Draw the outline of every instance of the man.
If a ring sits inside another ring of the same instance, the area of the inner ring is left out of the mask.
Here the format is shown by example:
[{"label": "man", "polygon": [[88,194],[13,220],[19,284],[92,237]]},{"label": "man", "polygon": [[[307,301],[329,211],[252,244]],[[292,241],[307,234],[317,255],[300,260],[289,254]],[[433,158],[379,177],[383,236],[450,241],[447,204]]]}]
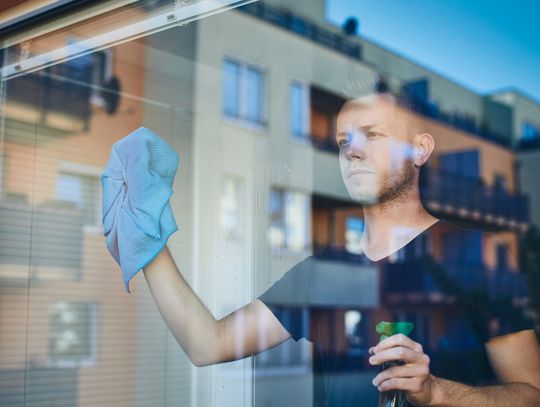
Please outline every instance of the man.
[{"label": "man", "polygon": [[[370,263],[385,265],[391,256],[413,244],[421,235],[444,222],[429,214],[421,203],[418,184],[420,168],[426,163],[434,149],[434,141],[431,135],[422,131],[417,122],[401,107],[393,95],[383,93],[347,102],[338,116],[336,141],[340,149],[339,160],[343,180],[352,199],[363,204],[365,227],[361,240],[362,250]],[[297,340],[303,337],[315,344],[314,364],[320,372],[316,379],[315,405],[363,406],[363,393],[353,386],[344,390],[335,385],[330,374],[333,362],[323,349],[328,327],[314,327],[309,333],[289,323],[274,311],[283,295],[309,298],[316,266],[311,256],[290,270],[254,302],[218,321],[207,310],[180,275],[166,247],[144,270],[151,292],[166,323],[192,362],[199,367],[243,358],[273,347],[292,337]],[[391,336],[370,349],[369,363],[376,366],[388,361],[401,360],[406,364],[383,371],[374,377],[373,384],[379,391],[403,389],[410,404],[440,406],[540,406],[540,350],[533,330],[513,327],[504,331],[494,331],[480,340],[484,343],[485,356],[499,381],[497,385],[481,387],[470,386],[436,376],[431,372],[430,359],[424,352],[422,345],[402,335]],[[337,283],[326,288],[339,292],[341,288]],[[310,310],[310,316],[316,319],[318,310]]]}]

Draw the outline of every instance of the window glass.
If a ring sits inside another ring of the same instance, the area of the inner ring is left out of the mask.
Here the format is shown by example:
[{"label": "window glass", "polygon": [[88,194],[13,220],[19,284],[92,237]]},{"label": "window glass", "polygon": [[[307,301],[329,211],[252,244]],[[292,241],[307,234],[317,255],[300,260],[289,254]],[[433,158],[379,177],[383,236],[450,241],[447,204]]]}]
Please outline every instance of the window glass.
[{"label": "window glass", "polygon": [[244,196],[243,183],[238,179],[228,177],[223,180],[222,185],[222,191],[220,201],[220,213],[221,231],[226,240],[237,240],[243,237],[244,207]]},{"label": "window glass", "polygon": [[223,67],[224,71],[223,82],[223,108],[225,114],[234,117],[239,117],[239,106],[240,100],[239,96],[240,84],[240,66],[232,61],[225,61]]},{"label": "window glass", "polygon": [[[534,66],[525,59],[526,40],[517,65],[504,42],[488,41],[466,21],[481,21],[494,33],[512,34],[524,22],[502,6],[504,19],[455,1],[418,8],[413,3],[394,2],[392,14],[376,1],[355,2],[340,0],[180,0],[26,1],[0,1],[0,399],[0,406],[179,406],[183,407],[332,406],[340,407],[389,405],[373,382],[382,368],[370,362],[370,350],[381,340],[379,322],[408,322],[414,325],[408,335],[428,357],[431,375],[475,387],[475,394],[499,385],[485,345],[496,338],[505,357],[497,362],[515,383],[526,379],[510,374],[517,356],[508,338],[526,338],[532,362],[540,312],[536,298],[540,255],[539,130],[540,105],[533,76],[518,87],[527,70],[514,74],[515,66]],[[421,56],[430,45],[410,36],[411,27],[428,27],[432,43],[471,62],[470,79],[433,51]],[[481,88],[507,65],[512,66],[503,82]],[[493,72],[489,50],[507,56]],[[384,37],[399,32],[399,42]],[[336,144],[345,135],[349,143]]]},{"label": "window glass", "polygon": [[274,248],[286,248],[295,251],[303,251],[308,249],[310,245],[310,213],[308,197],[302,193],[273,188],[270,195],[270,214],[271,222],[269,232],[269,237],[270,245]]},{"label": "window glass", "polygon": [[307,197],[305,194],[296,192],[287,192],[285,196],[285,223],[286,234],[285,241],[286,247],[292,250],[297,251],[305,250],[309,247],[310,239],[309,240],[310,228],[309,218],[310,220],[309,202]]},{"label": "window glass", "polygon": [[362,219],[353,217],[348,217],[346,221],[346,230],[345,235],[346,243],[345,247],[348,252],[356,254],[362,254],[361,241],[361,237],[364,227],[364,222]]},{"label": "window glass", "polygon": [[257,69],[248,65],[226,60],[223,66],[223,108],[225,115],[234,118],[238,118],[254,124],[263,124],[263,109],[264,93],[263,73]]},{"label": "window glass", "polygon": [[262,123],[263,91],[263,86],[262,73],[251,67],[245,69],[245,82],[246,94],[245,98],[246,112],[246,119],[251,122],[260,124]]},{"label": "window glass", "polygon": [[307,140],[308,136],[308,119],[307,114],[309,110],[308,105],[308,93],[305,85],[298,83],[293,83],[290,88],[290,105],[291,127],[292,135],[296,138],[302,140]]},{"label": "window glass", "polygon": [[95,365],[97,356],[96,352],[97,346],[97,334],[96,330],[97,324],[97,309],[96,304],[86,303],[71,303],[64,301],[58,301],[52,305],[51,310],[50,324],[52,329],[49,340],[49,356],[52,363],[57,366],[70,366]]},{"label": "window glass", "polygon": [[60,201],[66,201],[74,203],[76,207],[81,210],[81,218],[85,225],[94,226],[99,226],[101,221],[99,218],[100,211],[99,207],[101,206],[99,191],[99,179],[96,177],[60,173],[57,179],[56,198]]}]

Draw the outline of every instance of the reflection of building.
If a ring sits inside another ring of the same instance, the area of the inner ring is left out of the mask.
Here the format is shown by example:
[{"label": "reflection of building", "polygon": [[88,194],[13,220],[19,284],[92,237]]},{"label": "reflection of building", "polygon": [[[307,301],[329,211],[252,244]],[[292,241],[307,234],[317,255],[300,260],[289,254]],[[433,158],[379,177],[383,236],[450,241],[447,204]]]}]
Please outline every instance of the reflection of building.
[{"label": "reflection of building", "polygon": [[[520,230],[530,222],[527,199],[518,192],[514,153],[508,146],[524,128],[525,139],[535,139],[536,115],[498,95],[480,96],[358,37],[348,36],[324,21],[324,0],[267,0],[159,33],[65,64],[8,82],[0,216],[0,308],[14,311],[2,317],[2,327],[17,319],[9,334],[2,330],[1,374],[22,377],[26,369],[68,385],[79,405],[96,405],[93,390],[101,388],[100,404],[149,405],[159,400],[196,405],[246,405],[253,395],[256,404],[285,404],[280,396],[303,406],[311,401],[311,348],[306,342],[288,342],[255,358],[255,373],[248,361],[192,371],[158,317],[140,276],[135,279],[136,295],[123,295],[117,267],[105,250],[100,227],[101,212],[99,178],[113,142],[144,123],[178,149],[181,159],[172,204],[180,230],[169,243],[180,268],[218,318],[250,301],[301,259],[314,253],[320,260],[319,280],[337,278],[363,286],[361,299],[355,291],[340,299],[321,292],[317,303],[336,324],[327,347],[348,366],[365,363],[365,349],[377,339],[372,327],[377,320],[406,318],[416,322],[419,340],[435,347],[438,332],[433,322],[444,306],[421,312],[417,304],[436,303],[443,294],[434,290],[428,298],[418,297],[417,286],[431,284],[424,271],[410,266],[412,259],[428,251],[451,264],[452,275],[501,294],[522,295],[522,287],[512,285]],[[437,149],[422,182],[426,206],[437,215],[496,232],[498,242],[481,232],[456,237],[437,229],[396,262],[408,277],[391,269],[384,273],[365,264],[357,242],[363,228],[362,209],[350,200],[341,180],[333,136],[336,116],[344,100],[382,73],[393,89],[402,88],[415,98],[416,113],[436,139]],[[114,76],[121,80],[121,101],[113,116],[106,113],[107,102],[99,90]],[[463,243],[476,248],[478,266],[472,276],[463,276],[459,255]],[[305,314],[301,310],[289,317],[305,325]],[[256,376],[254,397],[249,385],[252,373]],[[17,346],[29,339],[28,351]],[[384,305],[399,307],[391,314]],[[358,283],[358,269],[365,279]],[[524,164],[520,176],[526,179]]]},{"label": "reflection of building", "polygon": [[[111,285],[111,279],[118,278],[115,265],[104,247],[101,223],[101,175],[112,145],[118,138],[140,125],[143,117],[143,104],[127,95],[143,95],[142,85],[144,53],[140,43],[132,42],[109,51],[94,54],[7,81],[2,150],[2,186],[0,206],[0,308],[6,311],[1,314],[0,374],[2,378],[1,404],[16,405],[24,401],[46,399],[46,387],[67,405],[91,405],[111,403],[116,392],[121,388],[120,405],[132,405],[137,367],[131,351],[137,344],[135,311],[127,298],[118,295],[122,283]],[[124,96],[119,107],[119,114],[111,115],[106,112],[99,94],[91,86],[101,86],[104,76],[95,74],[103,67],[102,55],[108,55],[110,68],[122,79]],[[121,383],[100,379],[112,376],[127,379]],[[136,69],[130,68],[125,60],[133,60],[139,65]],[[119,325],[122,320],[122,330],[108,328]]]}]

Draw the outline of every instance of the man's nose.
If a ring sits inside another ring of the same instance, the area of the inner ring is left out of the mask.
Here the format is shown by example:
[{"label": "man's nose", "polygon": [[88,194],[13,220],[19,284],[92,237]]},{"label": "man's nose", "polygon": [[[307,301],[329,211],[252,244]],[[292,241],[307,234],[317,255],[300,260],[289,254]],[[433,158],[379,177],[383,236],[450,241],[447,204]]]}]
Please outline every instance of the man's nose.
[{"label": "man's nose", "polygon": [[360,132],[355,131],[350,135],[351,139],[348,147],[346,151],[347,158],[351,159],[359,159],[363,160],[366,156],[366,143],[367,139],[366,135]]}]

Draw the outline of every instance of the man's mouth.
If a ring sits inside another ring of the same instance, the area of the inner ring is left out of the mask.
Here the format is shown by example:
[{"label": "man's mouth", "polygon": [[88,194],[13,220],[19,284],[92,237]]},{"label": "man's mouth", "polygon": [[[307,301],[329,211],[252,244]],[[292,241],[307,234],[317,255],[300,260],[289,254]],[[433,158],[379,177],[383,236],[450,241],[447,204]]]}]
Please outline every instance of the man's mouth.
[{"label": "man's mouth", "polygon": [[367,169],[357,168],[355,169],[349,170],[347,174],[347,177],[351,177],[355,175],[360,175],[371,174],[374,172],[372,171]]}]

